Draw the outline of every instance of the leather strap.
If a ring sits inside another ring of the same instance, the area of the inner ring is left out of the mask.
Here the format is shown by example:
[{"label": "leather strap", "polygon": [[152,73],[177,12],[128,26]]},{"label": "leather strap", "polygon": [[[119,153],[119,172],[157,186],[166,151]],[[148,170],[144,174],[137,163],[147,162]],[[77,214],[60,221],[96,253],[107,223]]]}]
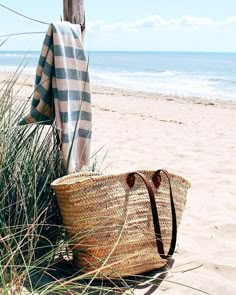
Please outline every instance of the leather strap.
[{"label": "leather strap", "polygon": [[[174,253],[176,245],[177,237],[177,221],[176,212],[175,208],[174,201],[171,184],[169,175],[167,171],[163,169],[160,169],[155,172],[152,178],[154,184],[156,188],[160,185],[161,181],[161,177],[160,172],[163,172],[166,176],[169,184],[170,196],[171,211],[172,223],[172,233],[170,247],[168,252],[166,256],[167,258],[172,256]],[[157,187],[156,185],[159,181],[159,185]],[[155,180],[158,179],[158,181]]]},{"label": "leather strap", "polygon": [[167,259],[173,255],[175,249],[176,241],[177,226],[175,209],[174,204],[171,186],[169,176],[167,171],[163,170],[157,170],[152,177],[154,185],[157,187],[159,186],[161,182],[161,178],[160,173],[161,171],[165,173],[168,179],[169,184],[170,188],[171,212],[172,212],[172,236],[171,241],[170,248],[167,255],[165,255],[163,242],[161,232],[159,220],[154,191],[153,192],[152,186],[150,182],[144,174],[139,172],[133,172],[128,174],[127,179],[127,184],[131,187],[133,187],[135,182],[135,174],[142,178],[146,186],[149,195],[152,214],[155,234],[156,242],[157,249],[159,254],[162,259]]}]

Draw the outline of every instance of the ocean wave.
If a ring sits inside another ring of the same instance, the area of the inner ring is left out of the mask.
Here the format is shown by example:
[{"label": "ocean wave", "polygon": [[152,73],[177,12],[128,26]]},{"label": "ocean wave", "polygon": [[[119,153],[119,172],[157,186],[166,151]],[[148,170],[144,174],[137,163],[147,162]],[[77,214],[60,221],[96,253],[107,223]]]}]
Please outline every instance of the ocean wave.
[{"label": "ocean wave", "polygon": [[133,72],[132,75],[138,77],[144,77],[142,76],[149,77],[155,77],[153,76],[159,77],[163,76],[164,77],[170,77],[182,74],[179,72],[164,70],[155,70],[157,71],[147,72]]},{"label": "ocean wave", "polygon": [[[194,72],[165,70],[161,70],[144,71],[143,67],[141,71],[121,70],[119,68],[110,66],[106,68],[101,66],[100,68],[91,66],[89,72],[92,83],[98,83],[103,85],[123,88],[142,91],[161,93],[170,95],[203,97],[215,99],[230,100],[236,101],[236,76],[222,73],[210,73],[209,75],[203,72]],[[30,61],[22,72],[26,73],[35,74],[37,63],[36,61],[32,62]],[[11,66],[8,62],[2,63],[0,67],[0,71],[8,71],[12,72],[16,70],[18,66]]]},{"label": "ocean wave", "polygon": [[215,77],[217,78],[209,78],[208,77],[209,81],[216,82],[223,82],[228,81],[228,79],[224,77],[218,77],[220,78]]},{"label": "ocean wave", "polygon": [[[213,81],[213,83],[222,85],[223,87],[232,88],[230,87],[235,87],[236,83],[236,78],[234,79],[233,79],[226,77],[220,77],[216,78],[205,78],[207,79],[212,83]],[[236,88],[235,91],[236,93]]]},{"label": "ocean wave", "polygon": [[197,76],[185,73],[166,71],[159,73],[135,72],[97,71],[99,70],[93,71],[91,68],[90,72],[91,80],[108,86],[112,86],[136,90],[160,93],[170,95],[175,95],[187,97],[190,96],[211,98],[215,99],[232,100],[236,101],[236,87],[230,83],[226,76],[219,84],[219,77],[210,77],[206,75],[197,75]]},{"label": "ocean wave", "polygon": [[8,53],[1,53],[0,51],[0,58],[9,57],[21,58],[28,57],[36,57],[36,54],[30,54],[24,53],[24,54]]},{"label": "ocean wave", "polygon": [[112,76],[129,77],[145,77],[149,78],[167,77],[171,77],[179,75],[183,74],[182,73],[173,71],[163,70],[159,70],[150,72],[144,71],[146,72],[140,71],[131,72],[129,71],[109,71],[95,70],[91,68],[91,69],[95,75],[100,76]]}]

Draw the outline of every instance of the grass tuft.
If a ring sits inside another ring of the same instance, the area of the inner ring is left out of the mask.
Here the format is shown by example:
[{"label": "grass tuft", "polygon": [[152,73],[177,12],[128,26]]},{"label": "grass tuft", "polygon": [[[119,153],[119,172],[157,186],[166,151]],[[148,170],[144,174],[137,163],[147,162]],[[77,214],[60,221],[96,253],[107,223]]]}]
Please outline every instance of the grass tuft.
[{"label": "grass tuft", "polygon": [[60,213],[53,193],[50,187],[50,183],[55,179],[64,175],[64,171],[58,150],[57,139],[57,135],[54,126],[43,126],[38,124],[23,126],[17,126],[17,124],[24,114],[28,107],[28,102],[19,101],[14,99],[14,87],[20,74],[20,68],[15,72],[2,85],[0,91],[0,253],[0,286],[4,291],[9,284],[20,285],[26,280],[30,282],[29,275],[35,270],[49,265],[56,255],[55,246],[58,246],[63,238],[64,230]]}]

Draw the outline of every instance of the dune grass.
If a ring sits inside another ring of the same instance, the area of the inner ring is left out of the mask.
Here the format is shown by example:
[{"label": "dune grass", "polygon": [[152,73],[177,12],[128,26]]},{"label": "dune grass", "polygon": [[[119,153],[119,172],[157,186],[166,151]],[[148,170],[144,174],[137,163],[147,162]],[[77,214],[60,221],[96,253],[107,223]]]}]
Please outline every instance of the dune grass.
[{"label": "dune grass", "polygon": [[50,183],[56,178],[64,175],[62,164],[58,151],[56,133],[53,126],[49,127],[40,125],[24,126],[18,127],[17,123],[24,113],[28,106],[28,102],[14,100],[14,92],[13,90],[20,73],[20,68],[8,80],[1,84],[0,94],[0,249],[1,253],[0,264],[0,285],[6,294],[7,286],[14,284],[14,286],[21,285],[34,270],[43,267],[53,259],[55,255],[53,252],[54,246],[60,243],[64,234],[64,230],[62,225],[62,221],[54,195],[50,188]]}]

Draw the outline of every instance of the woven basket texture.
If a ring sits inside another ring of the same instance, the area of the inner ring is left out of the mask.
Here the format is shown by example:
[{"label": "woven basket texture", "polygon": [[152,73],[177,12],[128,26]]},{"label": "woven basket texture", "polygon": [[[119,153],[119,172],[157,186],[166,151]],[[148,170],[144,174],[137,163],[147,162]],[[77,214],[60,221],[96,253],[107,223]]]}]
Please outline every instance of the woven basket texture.
[{"label": "woven basket texture", "polygon": [[[64,224],[68,229],[68,233],[74,240],[74,258],[83,273],[97,273],[97,277],[123,277],[142,273],[163,267],[166,263],[158,254],[156,245],[152,215],[148,193],[143,180],[136,175],[134,187],[130,188],[126,182],[128,173],[116,175],[99,175],[96,173],[77,173],[71,175],[65,176],[54,181],[51,185],[55,192],[62,216]],[[157,190],[152,184],[155,196],[161,228],[162,237],[165,251],[168,252],[170,245],[172,230],[172,225],[170,203],[170,193],[169,184],[166,175],[161,172],[161,184]],[[186,201],[187,190],[190,186],[189,182],[180,176],[169,173],[176,211],[177,219],[177,224],[179,225]],[[155,171],[140,171],[152,182],[152,177]]]}]

